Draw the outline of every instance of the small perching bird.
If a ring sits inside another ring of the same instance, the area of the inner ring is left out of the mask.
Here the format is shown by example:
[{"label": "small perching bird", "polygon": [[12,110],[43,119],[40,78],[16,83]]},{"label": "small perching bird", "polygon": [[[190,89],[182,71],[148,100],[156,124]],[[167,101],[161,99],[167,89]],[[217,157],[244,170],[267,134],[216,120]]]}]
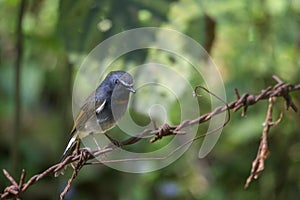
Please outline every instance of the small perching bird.
[{"label": "small perching bird", "polygon": [[[123,116],[126,111],[128,104],[130,92],[135,93],[135,90],[133,86],[134,82],[132,76],[128,73],[124,71],[111,71],[105,78],[95,91],[91,93],[82,106],[79,113],[76,118],[71,133],[71,138],[64,152],[61,160],[63,161],[67,156],[71,155],[74,150],[75,146],[79,139],[96,133],[103,133],[111,140],[112,140],[106,133],[107,131],[115,126],[117,121]],[[90,127],[91,122],[95,116],[95,122],[96,120],[98,127],[96,132],[94,127]],[[64,174],[64,169],[55,173],[55,178],[60,174]]]}]

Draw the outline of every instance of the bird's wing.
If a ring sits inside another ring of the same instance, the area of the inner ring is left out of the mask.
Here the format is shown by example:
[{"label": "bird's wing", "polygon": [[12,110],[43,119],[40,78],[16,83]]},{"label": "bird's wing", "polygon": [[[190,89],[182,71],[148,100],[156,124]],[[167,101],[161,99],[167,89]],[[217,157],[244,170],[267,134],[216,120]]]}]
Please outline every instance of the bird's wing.
[{"label": "bird's wing", "polygon": [[75,120],[74,125],[71,132],[72,137],[78,128],[84,127],[85,123],[90,119],[97,113],[98,114],[104,109],[106,101],[106,99],[96,99],[94,91],[85,101],[84,105],[81,107],[80,111]]},{"label": "bird's wing", "polygon": [[[104,108],[106,101],[107,100],[103,99],[97,100],[93,92],[85,101],[84,105],[82,106],[78,115],[74,123],[74,125],[71,132],[71,138],[65,150],[61,159],[62,160],[63,160],[69,155],[73,152],[77,139],[78,135],[77,134],[77,130],[85,126],[85,123],[93,117],[96,113],[100,113]],[[56,172],[56,177],[57,175],[62,172]]]},{"label": "bird's wing", "polygon": [[[104,108],[106,103],[106,99],[97,99],[94,91],[85,101],[85,102],[81,108],[79,113],[76,118],[74,125],[71,132],[71,138],[65,150],[61,159],[62,160],[63,160],[74,151],[74,149],[77,139],[78,139],[77,130],[85,126],[86,122],[92,118],[96,113],[99,114]],[[60,171],[55,173],[55,176],[58,176],[59,174],[63,174],[64,169]]]}]

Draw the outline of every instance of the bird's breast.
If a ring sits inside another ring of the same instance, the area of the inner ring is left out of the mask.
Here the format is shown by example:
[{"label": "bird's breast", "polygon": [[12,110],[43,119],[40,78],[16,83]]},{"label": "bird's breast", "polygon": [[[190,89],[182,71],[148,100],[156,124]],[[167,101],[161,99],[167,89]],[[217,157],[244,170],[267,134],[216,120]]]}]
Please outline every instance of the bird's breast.
[{"label": "bird's breast", "polygon": [[114,104],[119,105],[123,105],[128,103],[128,99],[122,99],[118,100],[114,100],[113,103]]}]

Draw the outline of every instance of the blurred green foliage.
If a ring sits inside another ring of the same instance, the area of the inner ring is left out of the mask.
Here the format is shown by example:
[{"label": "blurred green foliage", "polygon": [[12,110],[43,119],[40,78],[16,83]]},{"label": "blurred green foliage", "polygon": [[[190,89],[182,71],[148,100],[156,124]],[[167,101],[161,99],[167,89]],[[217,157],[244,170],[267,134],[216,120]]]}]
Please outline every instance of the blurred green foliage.
[{"label": "blurred green foliage", "polygon": [[[124,30],[147,26],[171,28],[186,34],[205,46],[208,39],[213,39],[210,54],[221,72],[225,83],[228,99],[234,100],[233,88],[238,88],[240,92],[258,93],[262,88],[274,83],[270,76],[276,74],[287,82],[300,83],[300,2],[296,0],[287,1],[283,0],[226,0],[161,0],[157,1],[141,0],[87,0],[83,1],[61,0],[29,0],[23,20],[24,42],[24,56],[22,62],[21,90],[22,106],[22,120],[19,144],[21,157],[19,161],[19,169],[26,168],[28,177],[42,171],[58,161],[67,139],[72,122],[71,105],[71,82],[83,58],[98,44],[107,38]],[[284,102],[280,99],[276,104],[274,119],[283,111],[285,116],[279,125],[271,129],[269,140],[270,155],[265,164],[265,169],[260,178],[255,180],[246,191],[243,186],[250,171],[251,163],[256,154],[268,102],[262,102],[250,108],[246,117],[242,118],[238,113],[233,114],[231,122],[224,130],[217,144],[211,153],[200,161],[197,156],[201,141],[196,141],[190,150],[176,162],[161,170],[145,174],[128,174],[105,167],[85,167],[80,173],[69,194],[68,199],[125,199],[283,199],[295,199],[300,196],[300,155],[299,114],[291,111],[285,111]],[[14,74],[16,27],[17,14],[20,0],[1,0],[0,5],[0,135],[0,167],[10,170],[10,149],[14,110]],[[56,179],[49,177],[29,189],[23,199],[57,199],[67,179],[68,175]],[[132,66],[142,63],[151,57],[155,57],[170,65],[177,65],[177,61],[159,52],[141,52],[122,58],[119,64]],[[207,33],[207,16],[215,22],[214,39]],[[8,181],[0,174],[0,188],[2,192]],[[300,108],[300,93],[293,93],[293,99]],[[169,114],[174,122],[179,114],[171,109]],[[143,117],[133,114],[139,120],[143,123]],[[138,148],[150,145],[144,141]],[[192,76],[191,81],[197,85]],[[167,139],[160,144],[168,143]]]}]

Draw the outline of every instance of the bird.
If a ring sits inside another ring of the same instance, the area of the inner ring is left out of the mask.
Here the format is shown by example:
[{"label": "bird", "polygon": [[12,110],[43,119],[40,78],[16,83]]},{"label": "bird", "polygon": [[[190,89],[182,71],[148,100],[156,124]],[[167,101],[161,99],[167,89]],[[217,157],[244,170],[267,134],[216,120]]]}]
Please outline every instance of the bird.
[{"label": "bird", "polygon": [[[119,119],[120,120],[125,113],[127,109],[130,93],[135,93],[134,84],[134,80],[132,76],[127,72],[123,71],[110,71],[104,79],[100,84],[86,99],[80,109],[79,113],[75,119],[73,127],[71,131],[71,137],[66,148],[65,149],[61,159],[61,162],[68,156],[72,154],[75,148],[76,144],[81,138],[98,133],[104,133],[109,140],[114,143],[118,143],[107,135],[107,131],[114,127]],[[61,174],[63,175],[65,168],[55,173],[55,177]],[[95,123],[92,123],[96,121],[97,127],[95,127]]]}]

